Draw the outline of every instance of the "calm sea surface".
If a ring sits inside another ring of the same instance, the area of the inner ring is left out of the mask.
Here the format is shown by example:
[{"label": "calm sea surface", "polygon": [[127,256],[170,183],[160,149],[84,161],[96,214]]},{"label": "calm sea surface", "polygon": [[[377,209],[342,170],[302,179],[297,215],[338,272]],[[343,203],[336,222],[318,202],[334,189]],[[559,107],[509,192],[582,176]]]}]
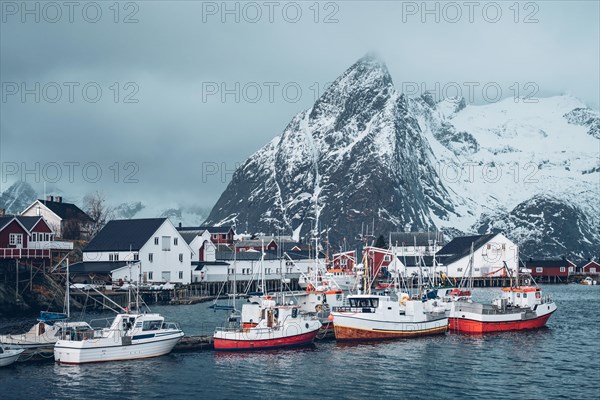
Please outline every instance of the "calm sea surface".
[{"label": "calm sea surface", "polygon": [[[209,399],[349,398],[354,399],[454,399],[461,398],[502,399],[600,399],[600,286],[556,285],[543,287],[545,294],[550,294],[558,304],[558,310],[551,318],[546,329],[534,331],[473,336],[451,334],[435,337],[363,344],[344,344],[333,341],[319,342],[310,348],[264,352],[226,354],[209,351],[173,354],[153,359],[74,366],[60,366],[53,363],[16,363],[9,367],[0,368],[0,399],[140,399],[153,398],[176,399],[186,398]],[[162,313],[170,320],[179,321],[187,335],[207,334],[223,321],[225,314],[208,309],[209,303],[186,306],[155,306],[152,310]],[[0,320],[1,331],[31,326],[33,320]],[[479,289],[474,292],[478,299],[491,299],[500,289]],[[97,317],[88,315],[87,320]]]}]

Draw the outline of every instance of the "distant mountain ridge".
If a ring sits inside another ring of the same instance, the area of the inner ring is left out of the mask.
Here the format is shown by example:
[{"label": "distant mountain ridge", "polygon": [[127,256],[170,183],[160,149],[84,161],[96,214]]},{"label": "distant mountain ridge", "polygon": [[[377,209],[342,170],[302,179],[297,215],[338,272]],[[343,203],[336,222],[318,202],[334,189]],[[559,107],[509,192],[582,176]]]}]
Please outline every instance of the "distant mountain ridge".
[{"label": "distant mountain ridge", "polygon": [[327,231],[331,242],[356,237],[363,225],[375,220],[376,234],[395,230],[440,230],[469,233],[503,231],[521,246],[522,253],[529,256],[559,256],[588,257],[600,255],[599,184],[600,179],[598,113],[569,95],[544,98],[535,103],[526,103],[519,99],[507,99],[488,105],[467,105],[463,99],[447,99],[436,103],[428,93],[414,99],[396,91],[386,65],[370,54],[359,60],[335,80],[311,108],[296,115],[281,134],[251,156],[234,174],[232,180],[213,208],[205,224],[235,223],[265,232],[281,231],[309,237],[318,210],[321,236]]}]

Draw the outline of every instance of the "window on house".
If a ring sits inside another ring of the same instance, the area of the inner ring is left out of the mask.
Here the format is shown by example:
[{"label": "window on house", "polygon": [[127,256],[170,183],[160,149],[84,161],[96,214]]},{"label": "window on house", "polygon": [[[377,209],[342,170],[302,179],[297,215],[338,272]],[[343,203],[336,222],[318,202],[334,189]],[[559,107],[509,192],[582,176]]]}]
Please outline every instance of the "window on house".
[{"label": "window on house", "polygon": [[170,282],[171,280],[171,272],[169,271],[162,271],[162,280],[166,282]]},{"label": "window on house", "polygon": [[181,281],[183,278],[183,271],[179,271],[178,276]]},{"label": "window on house", "polygon": [[134,253],[133,256],[133,260],[135,261],[139,261],[139,253]]},{"label": "window on house", "polygon": [[162,250],[165,251],[170,251],[171,249],[171,244],[170,237],[168,236],[163,236],[162,239]]},{"label": "window on house", "polygon": [[119,260],[119,255],[118,253],[114,253],[114,260],[117,261]]},{"label": "window on house", "polygon": [[536,273],[542,273],[543,271],[543,267],[536,267]]},{"label": "window on house", "polygon": [[37,241],[37,233],[33,233],[31,241]]},{"label": "window on house", "polygon": [[178,244],[178,238],[175,237],[174,240],[174,245],[177,246]]},{"label": "window on house", "polygon": [[488,243],[486,247],[488,250],[491,249],[491,244]]},{"label": "window on house", "polygon": [[109,256],[109,261],[114,261],[114,257],[112,253],[110,253]]},{"label": "window on house", "polygon": [[156,237],[154,239],[154,244],[157,245],[159,244],[159,239],[160,238]]},{"label": "window on house", "polygon": [[153,262],[153,253],[149,253],[148,256],[148,260],[149,262]]},{"label": "window on house", "polygon": [[148,279],[151,280],[153,279],[153,272],[148,272]]},{"label": "window on house", "polygon": [[215,239],[217,239],[218,235],[216,234],[212,234],[212,238]]},{"label": "window on house", "polygon": [[347,260],[346,259],[342,259],[341,261],[341,265],[347,265]]},{"label": "window on house", "polygon": [[44,237],[45,237],[45,241],[49,241],[50,239],[50,234],[45,234]]},{"label": "window on house", "polygon": [[573,272],[573,267],[571,266],[568,268],[569,272]]},{"label": "window on house", "polygon": [[385,255],[384,257],[384,261],[390,261],[391,257],[390,259],[390,255]]},{"label": "window on house", "polygon": [[505,250],[506,249],[506,245],[504,242],[502,245],[502,250]]},{"label": "window on house", "polygon": [[564,267],[560,267],[560,272],[565,272],[566,270],[566,268]]},{"label": "window on house", "polygon": [[221,237],[222,239],[226,239],[227,237],[227,235],[226,234],[222,234]]},{"label": "window on house", "polygon": [[183,262],[183,253],[180,253],[179,256],[179,261],[182,262]]},{"label": "window on house", "polygon": [[596,273],[596,268],[594,267],[590,267],[590,272],[592,273]]}]

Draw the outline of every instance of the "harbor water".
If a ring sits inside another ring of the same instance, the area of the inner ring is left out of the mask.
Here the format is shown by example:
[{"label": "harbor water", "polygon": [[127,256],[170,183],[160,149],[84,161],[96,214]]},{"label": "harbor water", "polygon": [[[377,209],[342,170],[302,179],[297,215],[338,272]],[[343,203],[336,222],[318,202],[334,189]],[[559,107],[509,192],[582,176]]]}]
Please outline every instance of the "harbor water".
[{"label": "harbor water", "polygon": [[[494,399],[600,399],[600,286],[571,285],[545,285],[542,290],[556,301],[559,308],[549,321],[547,328],[533,331],[490,334],[483,336],[448,334],[440,336],[384,342],[351,344],[332,341],[317,342],[314,346],[300,349],[237,353],[220,353],[210,350],[172,354],[152,359],[71,366],[63,366],[48,362],[35,363],[19,362],[0,370],[1,399],[41,398],[48,399],[139,399],[156,398],[179,399],[191,398],[204,399],[313,399],[325,397],[343,399],[438,399],[471,398]],[[214,312],[205,304],[152,307],[172,321],[178,321],[187,335],[210,334],[226,317],[223,312]],[[4,332],[17,326],[30,327],[34,319],[0,320],[0,329]],[[476,299],[489,300],[500,292],[498,288],[474,289]],[[87,315],[88,320],[99,317]]]}]

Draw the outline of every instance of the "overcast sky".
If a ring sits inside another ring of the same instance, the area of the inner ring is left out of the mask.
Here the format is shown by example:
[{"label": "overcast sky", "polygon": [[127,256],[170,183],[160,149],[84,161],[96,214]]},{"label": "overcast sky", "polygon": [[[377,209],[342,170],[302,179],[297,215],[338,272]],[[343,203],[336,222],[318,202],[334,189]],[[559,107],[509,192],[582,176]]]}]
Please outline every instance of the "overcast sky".
[{"label": "overcast sky", "polygon": [[570,93],[597,110],[599,102],[599,3],[566,1],[530,2],[475,2],[471,9],[463,3],[427,3],[429,13],[422,9],[423,3],[381,1],[229,3],[216,2],[164,1],[120,2],[117,10],[112,2],[76,2],[71,10],[62,3],[30,2],[26,11],[22,2],[3,2],[0,46],[2,93],[0,117],[1,191],[21,176],[41,191],[44,178],[75,201],[90,191],[102,190],[113,203],[140,200],[158,209],[181,206],[211,207],[224,189],[234,168],[284,129],[295,113],[310,107],[323,88],[366,52],[375,52],[387,64],[397,89],[421,87],[428,89],[459,87],[468,98],[468,82],[477,82],[473,102],[485,103],[480,87],[496,82],[504,97],[512,96],[518,87],[521,97],[534,92],[535,97]]}]

